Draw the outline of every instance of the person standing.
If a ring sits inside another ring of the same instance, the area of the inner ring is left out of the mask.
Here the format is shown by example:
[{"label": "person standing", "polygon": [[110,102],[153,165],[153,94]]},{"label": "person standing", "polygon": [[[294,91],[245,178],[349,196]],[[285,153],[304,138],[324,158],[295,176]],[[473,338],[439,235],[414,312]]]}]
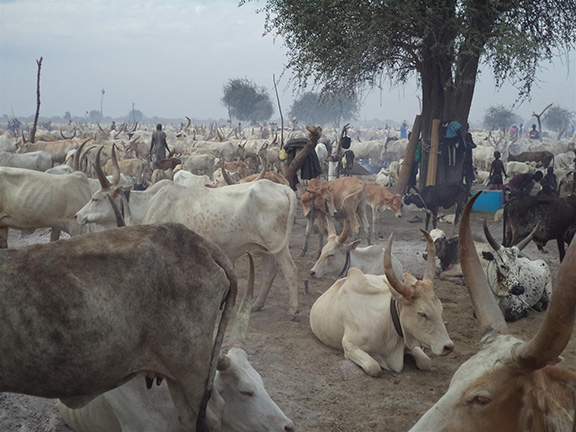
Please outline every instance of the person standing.
[{"label": "person standing", "polygon": [[151,141],[151,145],[149,155],[151,159],[155,166],[162,160],[166,159],[166,150],[168,150],[169,154],[172,154],[168,147],[166,139],[166,133],[162,129],[162,125],[158,124],[156,127],[156,131],[153,132]]},{"label": "person standing", "polygon": [[503,184],[503,176],[508,177],[506,173],[504,163],[500,159],[501,155],[499,151],[495,151],[494,156],[495,160],[492,162],[490,171],[489,176],[489,180],[491,185],[499,184]]},{"label": "person standing", "polygon": [[536,128],[536,124],[534,124],[533,123],[532,128],[529,133],[529,138],[532,139],[540,139],[540,133]]}]

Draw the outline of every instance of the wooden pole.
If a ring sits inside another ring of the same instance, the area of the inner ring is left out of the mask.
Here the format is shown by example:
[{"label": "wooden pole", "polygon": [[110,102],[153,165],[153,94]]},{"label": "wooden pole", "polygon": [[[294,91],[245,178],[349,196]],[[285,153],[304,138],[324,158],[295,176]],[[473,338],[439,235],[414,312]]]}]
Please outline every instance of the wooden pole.
[{"label": "wooden pole", "polygon": [[413,125],[409,141],[400,170],[399,179],[395,191],[396,194],[405,195],[407,186],[414,163],[415,152],[419,139],[421,127],[421,119],[420,115],[416,115]]},{"label": "wooden pole", "polygon": [[434,119],[432,123],[431,140],[431,145],[428,168],[427,181],[426,186],[436,185],[436,180],[438,160],[438,153],[440,137],[439,135],[440,119]]}]

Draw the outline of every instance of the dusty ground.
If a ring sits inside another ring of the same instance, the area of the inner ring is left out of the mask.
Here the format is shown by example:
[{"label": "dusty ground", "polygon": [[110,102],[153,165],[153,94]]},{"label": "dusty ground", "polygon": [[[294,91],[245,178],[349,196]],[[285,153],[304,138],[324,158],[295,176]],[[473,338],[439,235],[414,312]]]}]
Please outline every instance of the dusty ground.
[{"label": "dusty ground", "polygon": [[[275,401],[294,422],[298,431],[318,432],[407,431],[427,409],[438,400],[447,388],[451,376],[462,363],[476,352],[479,335],[465,287],[437,280],[435,284],[437,294],[444,305],[444,318],[449,332],[455,344],[455,352],[447,357],[432,357],[433,369],[429,373],[417,370],[412,360],[408,359],[404,370],[400,375],[386,372],[379,378],[371,378],[351,362],[344,360],[342,353],[324,346],[315,338],[309,327],[309,311],[315,300],[333,283],[329,280],[309,280],[309,295],[300,290],[301,311],[297,322],[286,319],[288,295],[284,280],[280,275],[275,281],[265,308],[260,312],[252,314],[247,351],[253,365],[261,374],[268,390]],[[0,431],[13,432],[61,432],[70,431],[59,418],[54,406],[55,401],[12,394],[1,394],[0,399]],[[405,270],[421,277],[424,270],[422,255],[426,245],[419,230],[424,224],[410,224],[406,220],[415,214],[408,213],[400,220],[387,213],[382,220],[382,235],[387,238],[390,232],[395,231],[394,252],[404,265]],[[304,239],[305,221],[299,208],[291,243],[291,250],[302,276],[306,277],[314,261],[313,256],[318,241],[315,237],[308,257],[298,258]],[[529,317],[510,325],[512,333],[527,338],[537,329],[543,316],[533,311]],[[540,254],[532,244],[525,250],[534,258],[546,258],[555,276],[558,266],[558,255],[554,244],[549,244],[547,256]],[[486,216],[496,239],[501,237],[501,223],[492,222],[492,213],[473,213],[473,231],[480,234],[482,221]],[[33,236],[23,236],[12,232],[11,243],[21,245],[48,240],[47,231],[37,231]],[[571,343],[564,353],[564,366],[576,371],[576,344]],[[242,287],[244,286],[247,262],[243,258],[236,263]],[[454,226],[442,223],[438,226],[450,234]]]}]

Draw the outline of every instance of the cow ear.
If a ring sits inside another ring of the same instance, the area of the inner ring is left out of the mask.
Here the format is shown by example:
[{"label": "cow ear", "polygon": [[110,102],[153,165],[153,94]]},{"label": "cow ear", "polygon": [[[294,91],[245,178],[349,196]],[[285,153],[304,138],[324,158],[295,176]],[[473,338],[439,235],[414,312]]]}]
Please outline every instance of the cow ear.
[{"label": "cow ear", "polygon": [[350,251],[355,250],[359,244],[360,244],[362,240],[357,240],[347,245],[346,246],[349,252]]},{"label": "cow ear", "polygon": [[405,283],[409,285],[413,285],[417,283],[415,282],[418,282],[418,279],[414,276],[408,273],[404,273],[403,278]]},{"label": "cow ear", "polygon": [[491,252],[483,251],[482,254],[483,258],[488,261],[490,261],[494,260],[494,256]]},{"label": "cow ear", "polygon": [[225,371],[229,369],[231,365],[231,361],[230,357],[224,354],[221,354],[218,361],[217,368],[218,371]]}]

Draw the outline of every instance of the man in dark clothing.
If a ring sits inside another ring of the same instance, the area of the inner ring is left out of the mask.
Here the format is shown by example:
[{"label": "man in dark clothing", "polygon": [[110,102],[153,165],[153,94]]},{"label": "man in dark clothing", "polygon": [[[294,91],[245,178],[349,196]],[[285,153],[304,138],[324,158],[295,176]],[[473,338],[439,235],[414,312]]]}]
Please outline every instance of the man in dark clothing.
[{"label": "man in dark clothing", "polygon": [[[300,170],[300,176],[302,180],[308,180],[317,177],[322,174],[322,168],[316,153],[313,149],[305,158]],[[284,147],[284,148],[288,155],[287,164],[289,165],[295,157],[298,152],[301,151],[308,142],[308,138],[295,138],[289,140]],[[296,190],[296,186],[299,182],[298,176],[295,174],[293,178],[289,178],[290,187],[294,190]]]},{"label": "man in dark clothing", "polygon": [[545,195],[553,197],[557,197],[558,189],[558,179],[554,173],[554,169],[550,166],[547,170],[547,173],[540,182],[543,189],[538,195]]},{"label": "man in dark clothing", "polygon": [[162,129],[162,125],[158,124],[156,128],[152,135],[151,144],[149,155],[152,159],[155,166],[162,160],[166,159],[166,149],[171,154],[167,144],[166,137],[166,133]]},{"label": "man in dark clothing", "polygon": [[508,177],[506,173],[504,163],[500,159],[501,155],[499,151],[495,151],[494,154],[495,159],[492,163],[489,175],[490,184],[494,185],[495,184],[502,184],[503,176]]},{"label": "man in dark clothing", "polygon": [[510,180],[508,184],[508,188],[510,192],[510,198],[529,196],[536,182],[539,182],[543,177],[542,171],[535,171],[537,172],[529,173],[517,174]]}]

